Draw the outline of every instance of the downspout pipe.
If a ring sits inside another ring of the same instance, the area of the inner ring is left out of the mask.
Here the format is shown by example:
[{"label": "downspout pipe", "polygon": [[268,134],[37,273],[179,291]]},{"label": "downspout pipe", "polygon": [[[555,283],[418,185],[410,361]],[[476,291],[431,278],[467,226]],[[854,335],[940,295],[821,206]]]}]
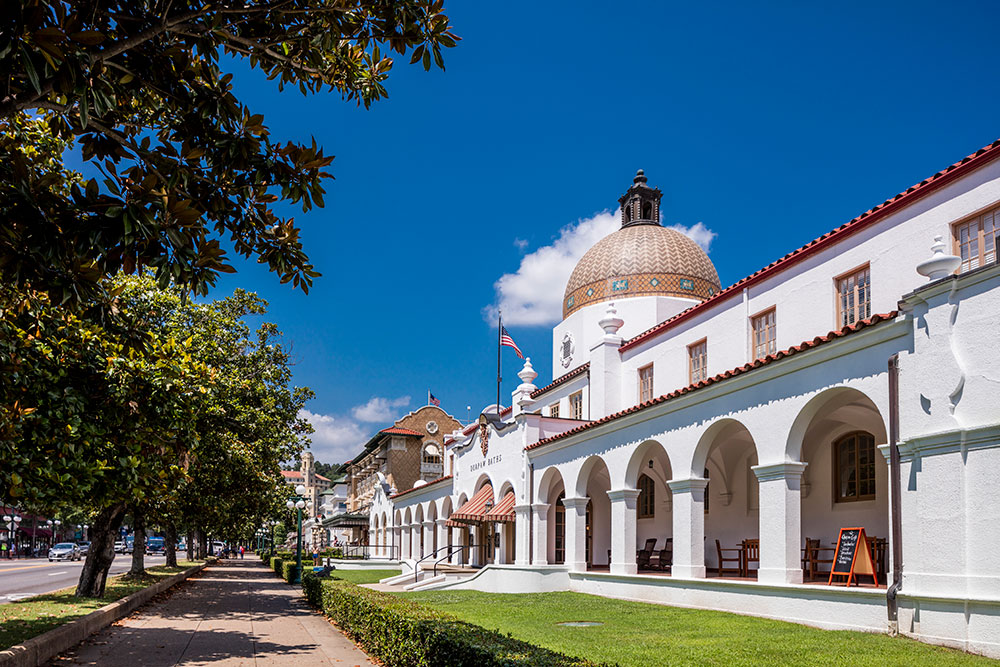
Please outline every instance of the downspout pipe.
[{"label": "downspout pipe", "polygon": [[888,361],[889,405],[889,433],[891,520],[892,560],[892,575],[893,581],[887,592],[887,607],[889,634],[895,637],[898,633],[898,614],[897,595],[902,586],[902,528],[901,505],[900,458],[898,446],[899,431],[898,354],[893,354]]}]

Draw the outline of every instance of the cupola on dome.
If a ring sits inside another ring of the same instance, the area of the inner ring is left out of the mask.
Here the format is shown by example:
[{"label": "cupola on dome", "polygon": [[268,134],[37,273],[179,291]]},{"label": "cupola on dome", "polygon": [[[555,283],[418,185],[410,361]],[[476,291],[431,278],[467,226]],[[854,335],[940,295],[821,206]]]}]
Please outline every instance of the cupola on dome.
[{"label": "cupola on dome", "polygon": [[659,209],[662,191],[647,186],[644,171],[638,170],[633,185],[619,200],[622,212],[622,227],[597,243],[583,256],[574,269],[567,284],[563,304],[563,318],[584,306],[608,300],[644,296],[668,296],[704,300],[719,292],[720,286],[717,271],[705,252],[691,239],[677,230],[661,227]]}]

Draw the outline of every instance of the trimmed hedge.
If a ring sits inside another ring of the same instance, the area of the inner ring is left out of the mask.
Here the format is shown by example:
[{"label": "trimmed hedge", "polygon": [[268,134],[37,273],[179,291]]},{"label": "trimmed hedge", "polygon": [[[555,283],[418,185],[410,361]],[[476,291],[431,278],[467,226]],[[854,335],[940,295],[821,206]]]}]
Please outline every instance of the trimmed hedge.
[{"label": "trimmed hedge", "polygon": [[294,573],[296,565],[296,561],[294,559],[290,560],[282,561],[282,566],[281,577],[288,583],[293,583],[294,577]]},{"label": "trimmed hedge", "polygon": [[608,663],[595,663],[539,647],[463,621],[457,617],[389,594],[361,587],[340,579],[320,579],[311,572],[304,572],[302,579],[303,590],[308,601],[320,609],[368,653],[390,667],[599,667]]}]

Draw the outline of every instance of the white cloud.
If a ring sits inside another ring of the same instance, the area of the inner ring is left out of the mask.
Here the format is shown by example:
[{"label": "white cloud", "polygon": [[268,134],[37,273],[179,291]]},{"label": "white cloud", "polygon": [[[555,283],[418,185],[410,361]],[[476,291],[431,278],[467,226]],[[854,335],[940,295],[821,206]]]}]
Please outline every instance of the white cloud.
[{"label": "white cloud", "polygon": [[316,431],[309,436],[312,443],[310,448],[317,460],[326,463],[340,463],[349,460],[358,454],[371,435],[356,422],[348,418],[337,418],[330,415],[315,413],[303,408],[298,416],[308,421]]},{"label": "white cloud", "polygon": [[[537,326],[554,324],[561,320],[564,291],[572,271],[582,256],[601,239],[620,228],[620,209],[613,212],[605,211],[562,228],[555,241],[524,256],[516,273],[505,274],[495,283],[496,301],[482,310],[485,318],[489,322],[496,322],[498,309],[502,310],[505,323],[513,325]],[[678,224],[669,226],[691,238],[707,252],[712,241],[718,235],[699,222],[689,227]],[[519,240],[514,241],[520,247]]]},{"label": "white cloud", "polygon": [[709,252],[711,243],[718,235],[709,229],[702,222],[698,222],[689,227],[679,224],[669,225],[668,227],[684,234],[693,240],[707,253]]},{"label": "white cloud", "polygon": [[583,219],[560,230],[558,238],[550,245],[542,247],[524,256],[516,273],[505,274],[494,285],[498,300],[483,311],[488,321],[496,322],[498,308],[502,310],[505,322],[514,325],[534,326],[554,323],[561,319],[563,291],[573,269],[583,254],[602,238],[616,230],[620,225],[620,216],[616,213],[605,211],[587,219]]},{"label": "white cloud", "polygon": [[519,251],[524,252],[529,244],[529,240],[519,238],[515,238],[513,242],[514,245]]},{"label": "white cloud", "polygon": [[391,422],[400,416],[399,409],[408,406],[410,402],[410,396],[403,396],[395,399],[390,399],[382,397],[372,397],[366,404],[352,408],[352,414],[355,419],[362,422]]}]

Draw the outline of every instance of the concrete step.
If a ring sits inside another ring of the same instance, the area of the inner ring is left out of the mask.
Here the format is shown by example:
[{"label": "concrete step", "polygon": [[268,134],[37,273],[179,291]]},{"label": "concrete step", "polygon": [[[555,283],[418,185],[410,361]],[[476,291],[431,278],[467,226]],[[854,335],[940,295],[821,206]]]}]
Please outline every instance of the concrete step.
[{"label": "concrete step", "polygon": [[445,582],[446,578],[445,574],[440,574],[433,577],[428,577],[421,580],[420,581],[403,586],[403,590],[408,591],[415,591],[424,590],[425,588],[432,587],[436,584]]}]

